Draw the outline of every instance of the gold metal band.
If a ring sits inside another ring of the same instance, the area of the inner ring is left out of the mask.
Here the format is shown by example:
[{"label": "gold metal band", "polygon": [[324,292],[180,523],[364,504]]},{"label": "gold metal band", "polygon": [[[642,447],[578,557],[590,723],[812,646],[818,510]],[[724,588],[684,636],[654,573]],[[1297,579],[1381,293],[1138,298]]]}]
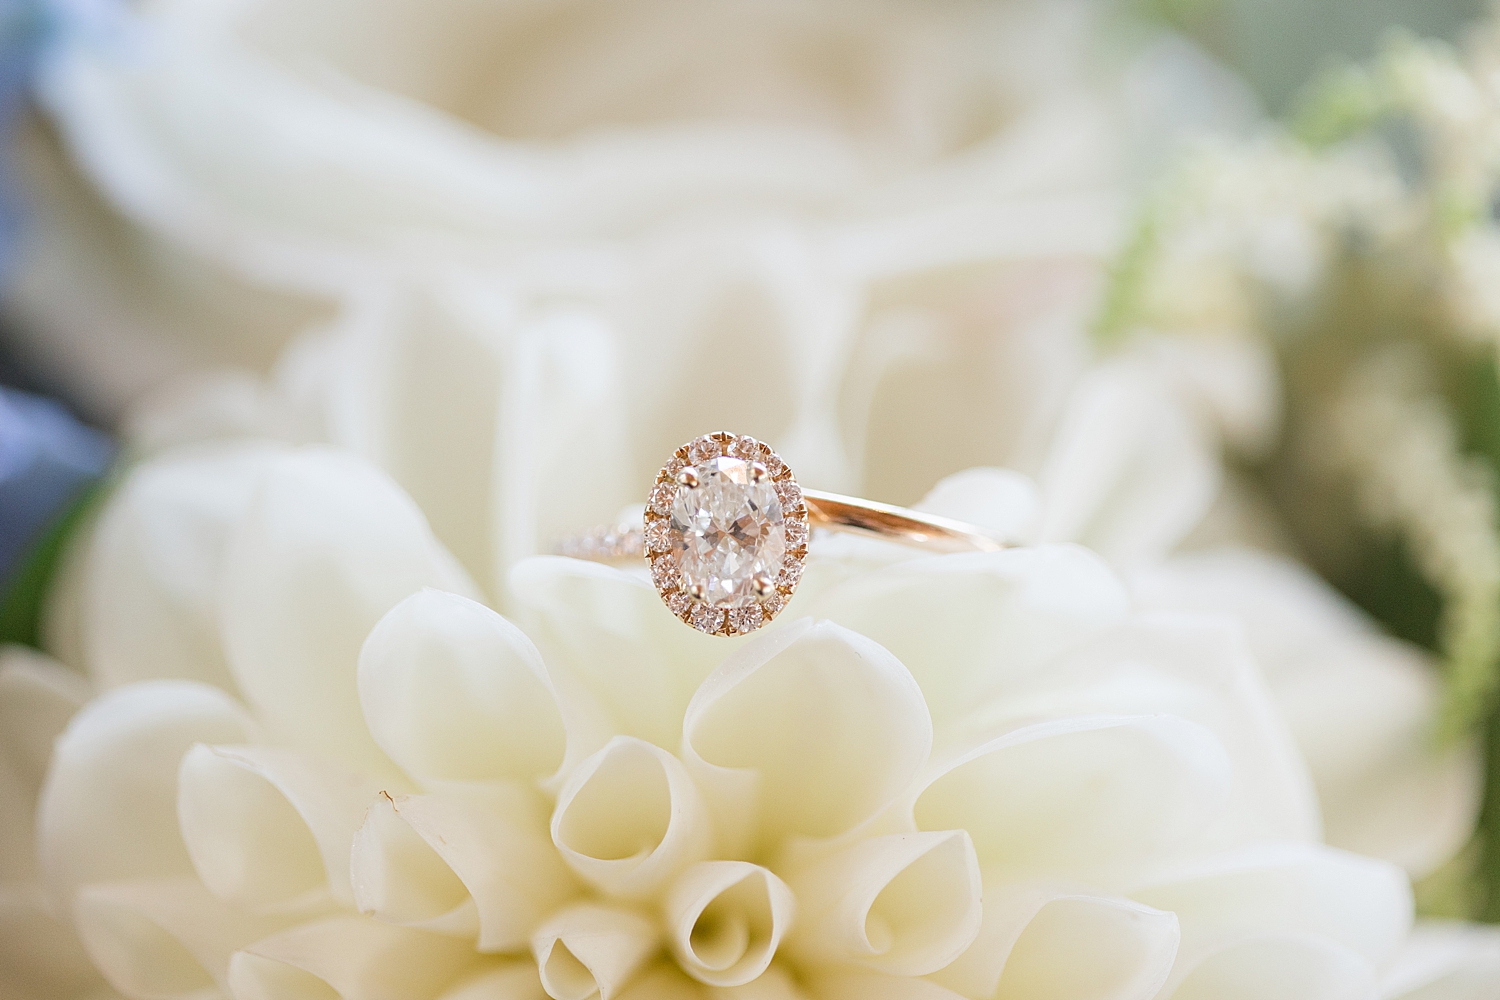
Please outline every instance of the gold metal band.
[{"label": "gold metal band", "polygon": [[[1002,550],[1015,544],[968,523],[863,499],[805,489],[802,495],[807,504],[810,526],[860,535],[909,545],[940,553]],[[563,540],[556,548],[557,554],[596,561],[611,561],[644,557],[643,537],[640,528],[601,528]]]},{"label": "gold metal band", "polygon": [[810,525],[908,544],[935,552],[997,551],[1015,545],[976,526],[951,519],[867,500],[813,490],[804,490],[803,495],[808,507]]}]

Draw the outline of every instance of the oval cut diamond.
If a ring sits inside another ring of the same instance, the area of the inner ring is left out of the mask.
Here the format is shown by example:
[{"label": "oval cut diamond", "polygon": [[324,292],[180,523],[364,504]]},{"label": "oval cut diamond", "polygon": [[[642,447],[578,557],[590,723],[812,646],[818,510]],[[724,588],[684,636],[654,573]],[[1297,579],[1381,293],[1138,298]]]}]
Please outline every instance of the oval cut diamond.
[{"label": "oval cut diamond", "polygon": [[698,485],[678,488],[670,510],[669,546],[677,561],[685,591],[701,584],[706,602],[721,608],[748,606],[757,600],[753,582],[758,577],[779,578],[786,552],[786,525],[780,496],[770,476],[763,474],[757,483],[751,461],[730,457],[716,457],[691,466]]}]

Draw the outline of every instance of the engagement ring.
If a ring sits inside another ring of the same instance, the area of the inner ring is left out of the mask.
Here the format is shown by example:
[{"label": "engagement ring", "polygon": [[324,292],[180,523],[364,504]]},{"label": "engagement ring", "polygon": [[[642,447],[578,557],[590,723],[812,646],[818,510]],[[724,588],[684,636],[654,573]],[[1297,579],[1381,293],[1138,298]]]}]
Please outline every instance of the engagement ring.
[{"label": "engagement ring", "polygon": [[648,498],[641,528],[601,529],[563,541],[557,549],[563,555],[605,562],[645,556],[652,579],[668,609],[681,620],[705,633],[725,636],[747,634],[774,619],[800,583],[812,528],[852,532],[941,552],[995,551],[1013,544],[970,524],[862,499],[802,489],[788,465],[769,446],[751,437],[721,432],[703,435],[677,449],[659,472]]}]

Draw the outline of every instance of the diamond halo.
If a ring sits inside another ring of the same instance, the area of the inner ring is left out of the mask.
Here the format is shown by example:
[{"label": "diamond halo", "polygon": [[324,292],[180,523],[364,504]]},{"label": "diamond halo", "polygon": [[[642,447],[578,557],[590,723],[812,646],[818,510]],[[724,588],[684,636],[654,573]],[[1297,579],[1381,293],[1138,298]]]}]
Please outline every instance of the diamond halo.
[{"label": "diamond halo", "polygon": [[769,446],[750,437],[718,432],[697,438],[679,447],[658,473],[646,506],[643,539],[652,579],[668,609],[682,621],[710,635],[742,635],[772,620],[784,607],[801,578],[809,536],[806,505],[792,471]]}]

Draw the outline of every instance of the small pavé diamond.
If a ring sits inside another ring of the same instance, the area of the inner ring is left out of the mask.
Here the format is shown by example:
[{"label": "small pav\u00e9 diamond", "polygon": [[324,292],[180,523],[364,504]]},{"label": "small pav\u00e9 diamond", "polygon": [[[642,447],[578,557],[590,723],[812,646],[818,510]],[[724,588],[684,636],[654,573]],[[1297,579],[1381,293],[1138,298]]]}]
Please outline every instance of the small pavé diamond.
[{"label": "small pav\u00e9 diamond", "polygon": [[666,520],[657,520],[649,523],[645,530],[645,540],[648,551],[652,553],[664,553],[670,550],[669,530],[670,522]]},{"label": "small pav\u00e9 diamond", "polygon": [[736,633],[749,633],[764,624],[764,612],[761,606],[754,605],[731,609],[729,613],[729,621],[730,625]]},{"label": "small pav\u00e9 diamond", "polygon": [[760,444],[756,439],[746,436],[740,436],[730,445],[730,454],[735,457],[753,461],[760,461]]},{"label": "small pav\u00e9 diamond", "polygon": [[800,581],[803,570],[803,562],[799,559],[789,559],[785,564],[777,581],[779,586],[790,589],[795,588]]},{"label": "small pav\u00e9 diamond", "polygon": [[652,564],[652,577],[654,585],[660,590],[666,590],[676,586],[680,578],[679,570],[674,560],[669,556],[663,556],[656,559]]},{"label": "small pav\u00e9 diamond", "polygon": [[779,477],[785,470],[785,466],[779,455],[767,445],[761,443],[760,450],[760,460],[766,467],[772,478]]},{"label": "small pav\u00e9 diamond", "polygon": [[659,482],[653,487],[649,499],[649,506],[653,512],[664,516],[669,514],[678,489],[677,485],[672,482]]},{"label": "small pav\u00e9 diamond", "polygon": [[697,438],[690,446],[690,458],[693,463],[702,463],[718,457],[721,453],[721,443],[715,438],[708,436]]},{"label": "small pav\u00e9 diamond", "polygon": [[673,614],[680,618],[689,609],[691,602],[687,595],[681,591],[670,591],[666,596],[666,604]]},{"label": "small pav\u00e9 diamond", "polygon": [[802,493],[799,485],[794,481],[787,480],[776,483],[777,489],[784,510],[790,512],[801,508],[802,501]]},{"label": "small pav\u00e9 diamond", "polygon": [[724,630],[725,611],[705,604],[698,604],[693,606],[690,616],[690,622],[696,628],[708,634],[715,634]]},{"label": "small pav\u00e9 diamond", "polygon": [[806,543],[808,534],[806,521],[799,519],[789,519],[786,523],[786,545],[789,550],[803,547]]},{"label": "small pav\u00e9 diamond", "polygon": [[767,617],[775,617],[785,605],[787,597],[778,591],[768,596],[762,601],[761,605]]}]

